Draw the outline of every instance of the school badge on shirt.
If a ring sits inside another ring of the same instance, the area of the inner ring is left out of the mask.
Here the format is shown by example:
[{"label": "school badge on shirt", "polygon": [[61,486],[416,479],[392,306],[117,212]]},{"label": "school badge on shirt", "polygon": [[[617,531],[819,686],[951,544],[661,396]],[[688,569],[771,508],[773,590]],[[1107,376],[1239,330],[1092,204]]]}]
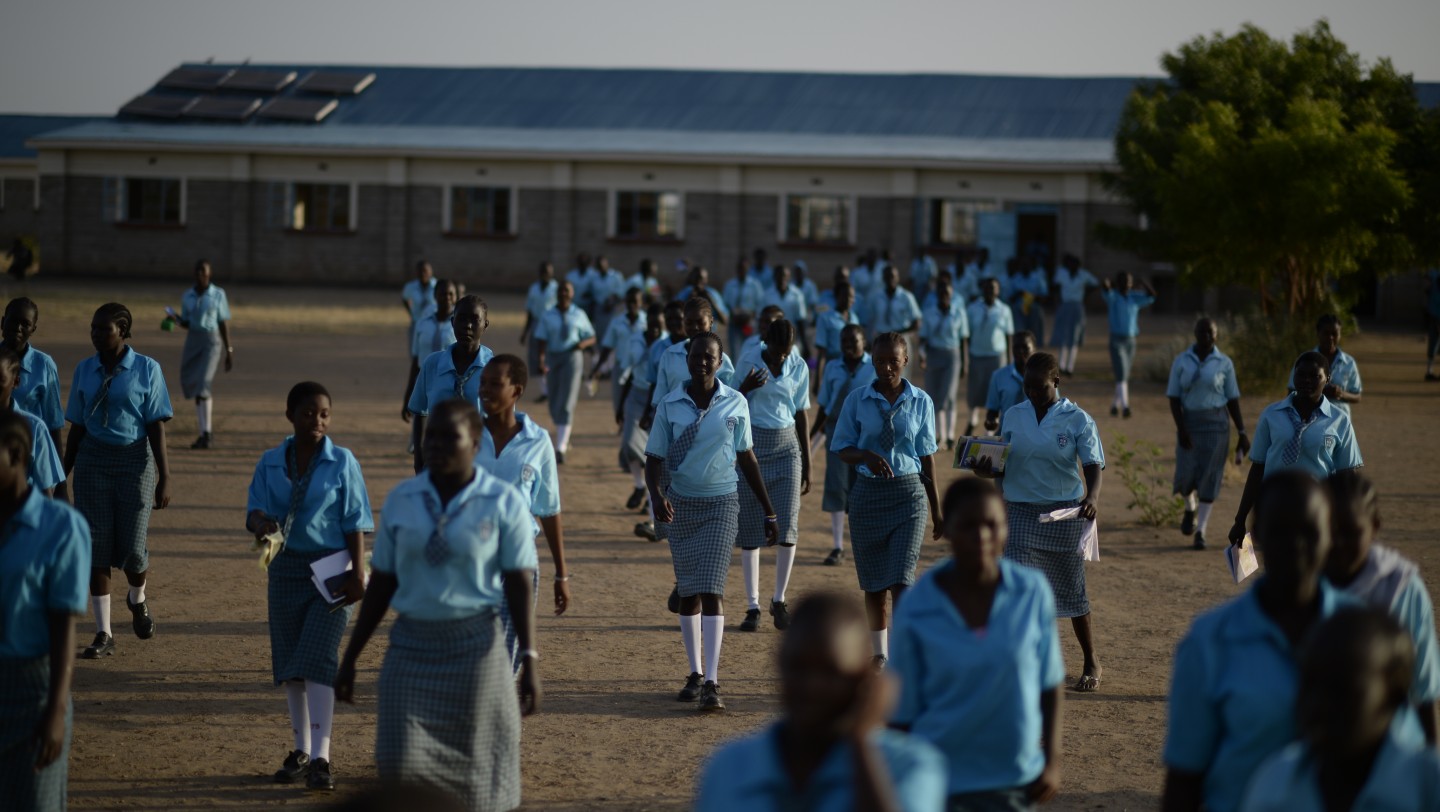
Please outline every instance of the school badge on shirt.
[{"label": "school badge on shirt", "polygon": [[1057,440],[1058,446],[1062,449],[1066,448],[1069,442],[1068,435],[1062,433],[1057,435]]},{"label": "school badge on shirt", "polygon": [[478,528],[479,537],[483,540],[495,534],[495,524],[493,520],[489,519],[484,519],[479,523]]},{"label": "school badge on shirt", "polygon": [[536,478],[536,471],[534,467],[528,463],[522,466],[520,474],[520,479],[522,483],[529,484]]},{"label": "school badge on shirt", "polygon": [[1333,435],[1326,435],[1324,438],[1324,446],[1327,453],[1333,452],[1337,441],[1337,437]]},{"label": "school badge on shirt", "polygon": [[726,422],[727,431],[733,433],[738,422],[738,418],[733,416],[726,418],[725,424]]}]

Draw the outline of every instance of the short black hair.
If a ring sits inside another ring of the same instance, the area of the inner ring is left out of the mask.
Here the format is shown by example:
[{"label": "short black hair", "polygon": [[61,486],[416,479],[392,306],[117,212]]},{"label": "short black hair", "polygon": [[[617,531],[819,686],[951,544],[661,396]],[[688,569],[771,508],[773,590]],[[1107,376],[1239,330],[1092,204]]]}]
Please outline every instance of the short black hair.
[{"label": "short black hair", "polygon": [[907,339],[902,333],[892,331],[883,333],[875,337],[873,344],[873,349],[877,351],[883,347],[889,347],[904,352],[908,358],[909,344]]},{"label": "short black hair", "polygon": [[322,395],[333,401],[326,387],[315,381],[304,381],[294,385],[288,393],[286,401],[286,414],[292,414],[303,401],[318,395]]},{"label": "short black hair", "polygon": [[1303,364],[1314,364],[1328,375],[1329,365],[1322,354],[1314,350],[1309,350],[1298,356],[1291,369],[1297,369]]},{"label": "short black hair", "polygon": [[12,313],[24,312],[26,310],[32,311],[37,322],[39,317],[38,306],[34,301],[27,297],[22,296],[11,300],[7,305],[5,311],[5,315],[8,316]]},{"label": "short black hair", "polygon": [[1017,345],[1022,341],[1028,341],[1034,347],[1038,347],[1038,342],[1034,333],[1028,330],[1021,330],[1015,332],[1012,337],[1012,346]]},{"label": "short black hair", "polygon": [[841,329],[841,339],[852,332],[859,334],[863,348],[865,344],[865,331],[862,325],[855,324],[850,324]]},{"label": "short black hair", "polygon": [[455,309],[458,310],[463,306],[469,305],[474,308],[481,318],[482,328],[488,328],[488,306],[484,299],[474,294],[467,294],[456,303]]},{"label": "short black hair", "polygon": [[763,339],[767,346],[774,347],[793,347],[796,340],[796,332],[794,324],[786,319],[782,318],[771,322]]},{"label": "short black hair", "polygon": [[700,295],[692,295],[684,304],[684,311],[686,315],[693,313],[697,315],[704,314],[710,316],[713,320],[714,314],[714,308],[712,302],[708,297]]},{"label": "short black hair", "polygon": [[1036,352],[1027,359],[1025,367],[1026,374],[1033,372],[1043,373],[1047,379],[1057,376],[1059,372],[1059,362],[1053,354],[1045,352]]},{"label": "short black hair", "polygon": [[1333,474],[1325,483],[1332,501],[1332,510],[1338,511],[1343,510],[1349,515],[1364,520],[1375,520],[1379,518],[1379,494],[1374,482],[1359,469],[1349,469]]},{"label": "short black hair", "polygon": [[959,478],[946,490],[942,504],[942,516],[948,516],[968,502],[985,498],[1001,498],[1000,491],[988,480],[973,476]]},{"label": "short black hair", "polygon": [[512,354],[502,354],[494,357],[488,362],[487,367],[498,363],[505,369],[508,378],[512,384],[523,386],[528,385],[528,366],[524,360]]},{"label": "short black hair", "polygon": [[723,354],[723,342],[719,335],[712,331],[708,332],[703,332],[690,337],[687,346],[687,354],[697,343],[714,342],[718,350]]},{"label": "short black hair", "polygon": [[483,428],[483,419],[475,405],[464,398],[451,398],[440,403],[432,410],[430,421],[431,425],[437,424],[440,420],[458,416],[468,424],[474,436],[478,439]]},{"label": "short black hair", "polygon": [[110,302],[99,307],[95,313],[95,317],[107,322],[114,322],[120,330],[121,338],[126,339],[131,338],[131,330],[133,323],[133,318],[130,311],[125,305],[115,302]]},{"label": "short black hair", "polygon": [[1338,315],[1331,313],[1321,315],[1317,320],[1316,325],[1316,330],[1332,326],[1341,326],[1341,321]]}]

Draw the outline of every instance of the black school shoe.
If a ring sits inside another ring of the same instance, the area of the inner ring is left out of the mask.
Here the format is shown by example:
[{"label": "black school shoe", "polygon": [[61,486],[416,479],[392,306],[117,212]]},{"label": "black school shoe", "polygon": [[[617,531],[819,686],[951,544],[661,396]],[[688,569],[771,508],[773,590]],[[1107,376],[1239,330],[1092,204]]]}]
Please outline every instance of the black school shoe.
[{"label": "black school shoe", "polygon": [[332,776],[329,762],[325,759],[315,759],[310,762],[308,774],[306,778],[306,789],[314,791],[333,791],[336,786]]},{"label": "black school shoe", "polygon": [[649,542],[658,542],[658,537],[653,523],[646,521],[635,524],[633,531],[634,535]]},{"label": "black school shoe", "polygon": [[1180,528],[1181,533],[1188,536],[1194,533],[1195,529],[1196,512],[1188,509],[1184,511]]},{"label": "black school shoe", "polygon": [[1202,532],[1195,532],[1193,539],[1193,549],[1198,550],[1205,550],[1207,546],[1206,540]]},{"label": "black school shoe", "polygon": [[709,713],[725,711],[725,706],[719,695],[718,684],[713,681],[706,681],[701,688],[699,711]]},{"label": "black school shoe", "polygon": [[761,612],[758,608],[747,609],[744,620],[739,624],[739,630],[745,632],[755,632],[759,630]]},{"label": "black school shoe", "polygon": [[283,763],[281,768],[274,773],[273,779],[275,783],[290,784],[307,775],[310,771],[311,763],[309,755],[299,750],[289,752]]},{"label": "black school shoe", "polygon": [[153,638],[155,631],[155,623],[148,610],[148,601],[143,601],[138,604],[131,603],[127,595],[126,603],[132,614],[132,626],[137,637],[143,640]]},{"label": "black school shoe", "polygon": [[770,609],[770,614],[772,615],[775,628],[780,631],[786,630],[790,624],[790,614],[788,610],[788,605],[786,602],[772,601]]},{"label": "black school shoe", "polygon": [[844,550],[838,549],[832,549],[823,562],[824,565],[831,566],[837,566],[841,564],[844,558]]},{"label": "black school shoe", "polygon": [[211,433],[207,432],[202,434],[189,446],[193,450],[202,450],[211,448],[212,438]]},{"label": "black school shoe", "polygon": [[645,488],[635,488],[626,502],[626,508],[630,510],[634,510],[640,507],[645,497]]},{"label": "black school shoe", "polygon": [[113,655],[115,648],[114,637],[104,632],[98,632],[90,646],[85,649],[80,655],[82,659],[99,659],[100,657]]},{"label": "black school shoe", "polygon": [[676,699],[681,702],[695,702],[700,696],[702,691],[703,675],[698,673],[691,673],[687,678],[685,685],[680,691]]}]

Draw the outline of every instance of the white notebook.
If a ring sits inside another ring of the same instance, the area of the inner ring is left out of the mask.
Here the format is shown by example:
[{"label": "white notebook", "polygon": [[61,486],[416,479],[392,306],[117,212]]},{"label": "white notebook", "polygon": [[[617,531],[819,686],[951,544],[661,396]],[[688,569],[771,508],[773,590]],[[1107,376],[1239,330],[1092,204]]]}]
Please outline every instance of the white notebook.
[{"label": "white notebook", "polygon": [[1253,546],[1251,534],[1247,533],[1243,539],[1241,545],[1228,545],[1225,553],[1230,572],[1235,583],[1239,584],[1252,574],[1258,570],[1259,566]]},{"label": "white notebook", "polygon": [[311,563],[312,581],[324,599],[332,605],[341,603],[344,599],[343,593],[338,598],[335,593],[339,591],[346,573],[353,569],[353,564],[348,550],[342,550],[317,560]]}]

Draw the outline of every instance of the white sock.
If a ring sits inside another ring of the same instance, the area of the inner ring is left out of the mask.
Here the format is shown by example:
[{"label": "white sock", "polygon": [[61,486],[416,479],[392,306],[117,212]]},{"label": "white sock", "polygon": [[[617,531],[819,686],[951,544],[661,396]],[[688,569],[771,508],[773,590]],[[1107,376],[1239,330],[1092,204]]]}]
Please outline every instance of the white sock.
[{"label": "white sock", "polygon": [[1122,406],[1122,389],[1124,385],[1118,382],[1115,385],[1115,393],[1112,402],[1113,407],[1118,408]]},{"label": "white sock", "polygon": [[1200,502],[1197,514],[1197,531],[1203,535],[1207,527],[1210,514],[1214,506],[1212,502]]},{"label": "white sock", "polygon": [[1190,512],[1195,512],[1199,503],[1198,495],[1193,491],[1185,495],[1185,509]]},{"label": "white sock", "polygon": [[323,759],[329,761],[335,699],[333,687],[316,683],[307,683],[306,692],[310,722],[311,752],[312,759]]},{"label": "white sock", "polygon": [[1129,408],[1130,404],[1128,388],[1128,381],[1117,384],[1117,390],[1122,408]]},{"label": "white sock", "polygon": [[197,425],[198,433],[204,435],[208,430],[207,418],[205,405],[208,401],[200,400],[195,403],[197,419]]},{"label": "white sock", "polygon": [[742,550],[741,555],[743,582],[749,609],[759,609],[759,548],[751,550]]},{"label": "white sock", "polygon": [[724,615],[708,616],[701,617],[702,637],[704,643],[706,668],[704,672],[704,680],[718,683],[718,666],[723,639],[724,623]]},{"label": "white sock", "polygon": [[703,673],[701,659],[701,615],[680,615],[680,625],[682,637],[690,673]]},{"label": "white sock", "polygon": [[1059,358],[1059,365],[1062,370],[1067,371],[1073,371],[1076,349],[1073,347],[1060,347]]},{"label": "white sock", "polygon": [[567,452],[571,435],[571,424],[556,424],[556,450],[562,452]]},{"label": "white sock", "polygon": [[205,398],[202,402],[204,417],[204,432],[208,434],[213,432],[213,398]]},{"label": "white sock", "polygon": [[540,376],[540,380],[541,396],[548,396],[548,385],[547,376]]},{"label": "white sock", "polygon": [[871,631],[872,647],[875,655],[888,658],[888,629],[884,629],[877,631]]},{"label": "white sock", "polygon": [[285,682],[286,695],[294,740],[294,749],[310,755],[310,719],[308,711],[306,683],[298,680]]},{"label": "white sock", "polygon": [[842,512],[833,512],[829,514],[831,518],[833,549],[838,550],[843,550],[844,546],[844,535],[846,514]]},{"label": "white sock", "polygon": [[947,411],[948,427],[948,437],[954,439],[958,439],[957,431],[958,415],[958,406],[952,408]]},{"label": "white sock", "polygon": [[788,585],[791,575],[797,548],[796,546],[777,546],[776,575],[776,583],[773,601],[778,602],[784,602]]},{"label": "white sock", "polygon": [[974,429],[982,434],[986,433],[983,427],[985,414],[985,410],[981,407],[976,407],[971,410],[969,419],[969,423],[976,428]]},{"label": "white sock", "polygon": [[145,602],[146,597],[145,584],[137,586],[130,586],[128,592],[129,602],[134,605],[138,605]]},{"label": "white sock", "polygon": [[644,477],[644,467],[640,462],[632,460],[629,464],[629,468],[632,475],[633,482],[636,489],[644,489],[646,485]]},{"label": "white sock", "polygon": [[95,617],[97,632],[102,632],[108,635],[112,635],[111,618],[111,596],[107,594],[102,596],[91,596],[92,608]]}]

